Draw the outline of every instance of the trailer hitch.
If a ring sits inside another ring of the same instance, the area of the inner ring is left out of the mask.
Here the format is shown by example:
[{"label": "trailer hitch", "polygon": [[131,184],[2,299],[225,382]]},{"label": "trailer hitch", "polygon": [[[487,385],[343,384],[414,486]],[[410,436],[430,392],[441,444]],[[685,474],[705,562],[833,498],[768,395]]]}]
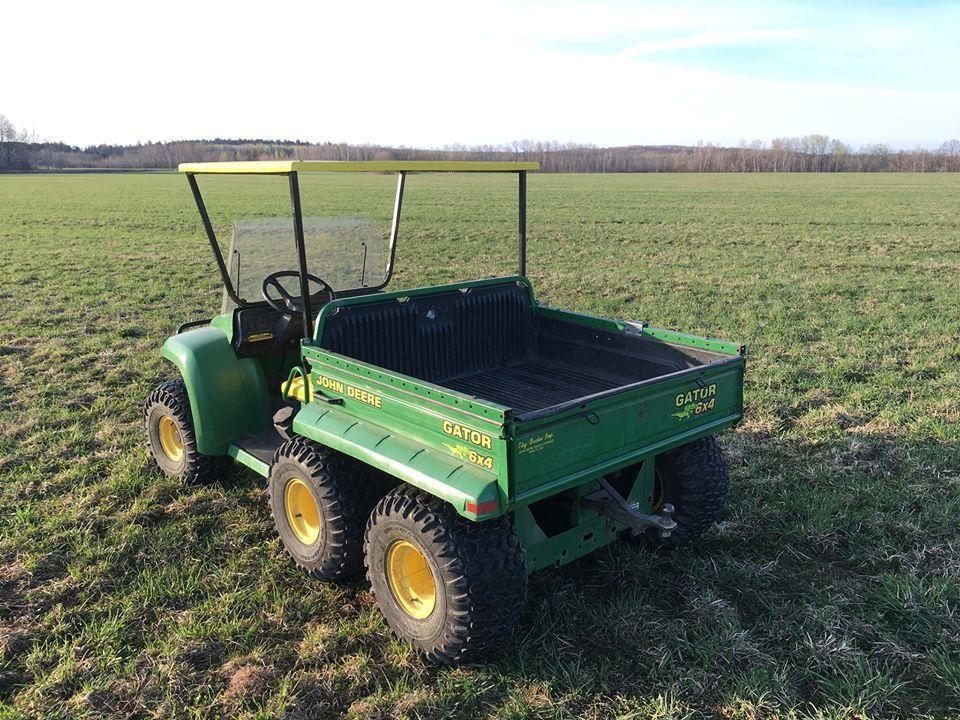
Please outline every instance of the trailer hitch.
[{"label": "trailer hitch", "polygon": [[675,510],[672,504],[664,503],[657,514],[647,514],[640,511],[638,503],[629,503],[610,483],[605,477],[596,479],[602,489],[582,498],[582,505],[596,510],[610,520],[622,523],[630,527],[633,537],[650,528],[657,530],[661,538],[667,538],[678,525],[672,518]]}]

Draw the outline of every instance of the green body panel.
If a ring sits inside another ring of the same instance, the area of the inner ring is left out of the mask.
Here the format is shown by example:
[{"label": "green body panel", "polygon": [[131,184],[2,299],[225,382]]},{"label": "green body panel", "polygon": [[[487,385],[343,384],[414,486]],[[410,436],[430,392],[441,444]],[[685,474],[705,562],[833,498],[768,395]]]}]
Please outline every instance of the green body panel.
[{"label": "green body panel", "polygon": [[509,414],[509,409],[498,404],[473,397],[409,376],[366,363],[310,345],[303,344],[301,353],[308,366],[343,375],[362,384],[368,384],[384,388],[409,403],[425,408],[440,408],[446,413],[448,409],[464,417],[489,426],[502,425]]},{"label": "green body panel", "polygon": [[325,403],[312,402],[304,406],[294,419],[293,428],[294,432],[361,460],[368,464],[447,501],[461,514],[472,519],[479,519],[478,514],[468,509],[467,503],[481,504],[496,503],[497,507],[502,504],[495,476],[479,469],[455,457],[451,457],[407,436],[366,421],[358,420],[354,414]]},{"label": "green body panel", "polygon": [[[743,359],[737,359],[719,366],[683,374],[671,379],[656,380],[644,386],[585,403],[558,415],[514,425],[508,463],[512,471],[511,498],[515,504],[530,502],[565,489],[582,481],[630,465],[651,454],[657,454],[707,434],[712,434],[737,422],[742,414]],[[693,399],[705,395],[705,402]]]},{"label": "green body panel", "polygon": [[266,383],[261,366],[255,359],[237,359],[226,333],[217,327],[201,327],[170,337],[163,346],[163,355],[178,368],[188,391],[199,452],[211,455],[224,455],[234,440],[259,432],[269,426],[271,415]]},{"label": "green body panel", "polygon": [[693,335],[649,326],[642,323],[627,321],[620,321],[559,309],[537,304],[536,311],[544,316],[557,318],[613,332],[641,333],[645,336],[678,345],[708,350],[731,355],[743,355],[746,347],[724,340]]},{"label": "green body panel", "polygon": [[227,455],[233,458],[263,477],[268,477],[270,465],[232,443],[227,450]]},{"label": "green body panel", "polygon": [[225,313],[213,317],[210,322],[210,326],[220,329],[227,336],[228,342],[232,342],[233,336],[233,317],[232,313]]},{"label": "green body panel", "polygon": [[[471,518],[495,516],[504,512],[508,495],[507,451],[503,428],[505,408],[477,400],[401,374],[365,364],[319,348],[303,345],[302,354],[310,369],[312,401],[304,405],[294,420],[294,431],[370,463],[397,477],[451,501],[460,513]],[[344,448],[317,436],[311,424],[319,418],[328,423],[339,417],[348,417],[377,430],[369,434],[355,434]],[[425,474],[422,466],[411,467],[408,481],[401,460],[410,448],[419,453],[416,460],[433,463]],[[482,489],[483,495],[469,495],[476,504],[497,501],[496,507],[480,515],[466,511],[466,493],[478,493]],[[364,457],[381,455],[385,444],[401,443],[397,453],[386,466],[381,459],[373,462]],[[392,433],[388,441],[383,439],[383,432]],[[338,405],[328,404],[333,399]]]}]

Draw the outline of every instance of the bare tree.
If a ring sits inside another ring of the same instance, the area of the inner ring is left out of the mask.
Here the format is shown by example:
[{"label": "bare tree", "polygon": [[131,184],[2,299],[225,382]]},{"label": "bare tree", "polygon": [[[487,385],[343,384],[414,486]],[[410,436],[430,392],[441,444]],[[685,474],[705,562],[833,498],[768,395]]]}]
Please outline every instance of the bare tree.
[{"label": "bare tree", "polygon": [[839,172],[846,168],[846,160],[850,153],[850,148],[840,140],[835,139],[831,141],[829,148],[833,172]]},{"label": "bare tree", "polygon": [[939,149],[940,154],[951,157],[960,157],[960,140],[954,139],[943,142]]},{"label": "bare tree", "polygon": [[0,142],[12,142],[17,140],[17,132],[15,127],[11,121],[4,115],[0,113]]},{"label": "bare tree", "polygon": [[810,169],[814,172],[820,172],[824,170],[826,164],[825,159],[829,152],[830,143],[830,139],[827,135],[814,134],[806,137],[806,142],[807,150],[810,155],[811,165]]},{"label": "bare tree", "polygon": [[960,170],[960,140],[952,139],[944,142],[937,151],[941,157],[940,167],[941,171],[956,171]]},{"label": "bare tree", "polygon": [[37,142],[34,132],[18,131],[8,119],[0,114],[0,170],[24,171],[39,167],[172,168],[183,161],[262,160],[294,159],[309,160],[529,160],[539,162],[543,172],[835,172],[960,171],[960,140],[947,140],[935,151],[918,148],[906,151],[891,151],[886,145],[867,145],[855,152],[842,141],[818,134],[776,138],[767,145],[762,141],[741,141],[736,148],[701,141],[695,146],[643,146],[599,147],[581,143],[523,140],[501,145],[449,145],[442,148],[427,149],[327,142],[312,143],[296,140],[233,140],[225,139],[138,143],[130,146],[103,145],[81,148],[55,142]]}]

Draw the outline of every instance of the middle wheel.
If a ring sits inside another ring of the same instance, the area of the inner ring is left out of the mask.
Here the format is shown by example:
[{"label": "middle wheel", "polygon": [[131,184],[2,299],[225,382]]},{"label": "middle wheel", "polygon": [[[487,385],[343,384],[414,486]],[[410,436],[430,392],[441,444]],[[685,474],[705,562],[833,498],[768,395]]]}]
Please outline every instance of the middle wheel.
[{"label": "middle wheel", "polygon": [[475,523],[458,515],[448,503],[413,487],[400,486],[381,499],[368,519],[364,548],[368,578],[377,603],[394,632],[421,649],[431,661],[449,664],[470,660],[487,648],[508,636],[526,602],[527,582],[522,548],[510,521],[505,517]]},{"label": "middle wheel", "polygon": [[299,567],[310,576],[323,580],[346,580],[363,574],[362,553],[364,525],[369,512],[382,492],[382,485],[369,467],[352,458],[308,440],[298,437],[283,444],[275,454],[269,477],[269,498],[271,514],[284,547]]}]

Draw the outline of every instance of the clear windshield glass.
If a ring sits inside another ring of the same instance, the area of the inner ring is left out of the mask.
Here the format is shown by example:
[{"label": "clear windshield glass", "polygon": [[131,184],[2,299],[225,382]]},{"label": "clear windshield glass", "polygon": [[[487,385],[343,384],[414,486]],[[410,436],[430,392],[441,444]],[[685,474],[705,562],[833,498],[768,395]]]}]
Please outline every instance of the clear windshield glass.
[{"label": "clear windshield glass", "polygon": [[[336,291],[378,286],[385,280],[396,175],[364,175],[332,173],[315,174],[301,173],[299,179],[308,272],[323,279]],[[241,299],[249,303],[261,302],[263,278],[280,271],[298,271],[299,266],[295,242],[288,179],[281,176],[202,176],[199,185],[218,238],[231,281]],[[281,282],[292,295],[299,296],[299,284],[296,279],[286,279]],[[224,291],[222,313],[230,310],[236,305]]]},{"label": "clear windshield glass", "polygon": [[[323,279],[336,291],[380,285],[385,278],[388,257],[389,229],[371,218],[357,217],[304,217],[303,224],[308,272]],[[234,221],[229,254],[225,258],[231,279],[240,297],[249,303],[262,300],[261,288],[264,278],[276,272],[299,269],[292,217]],[[288,279],[282,283],[293,295],[299,295],[298,283]],[[224,312],[235,306],[225,292],[224,299]]]}]

